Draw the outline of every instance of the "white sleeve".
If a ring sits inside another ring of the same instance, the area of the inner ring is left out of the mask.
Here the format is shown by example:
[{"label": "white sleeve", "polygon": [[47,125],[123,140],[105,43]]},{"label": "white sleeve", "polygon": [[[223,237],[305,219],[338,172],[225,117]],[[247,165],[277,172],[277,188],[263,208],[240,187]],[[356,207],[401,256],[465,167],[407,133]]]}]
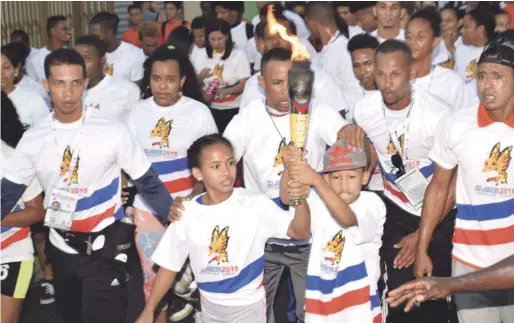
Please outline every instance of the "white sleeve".
[{"label": "white sleeve", "polygon": [[355,243],[358,244],[369,243],[377,238],[377,232],[381,232],[380,227],[384,225],[386,214],[386,208],[384,202],[376,195],[374,195],[372,200],[370,199],[369,203],[366,203],[366,208],[360,212],[356,212],[357,224],[348,228],[349,231],[353,238]]},{"label": "white sleeve", "polygon": [[146,156],[143,149],[139,145],[136,139],[122,123],[119,126],[118,159],[118,165],[133,179],[137,179],[144,175],[149,169],[151,165]]},{"label": "white sleeve", "polygon": [[219,132],[214,120],[212,114],[209,109],[205,106],[203,106],[200,112],[200,119],[201,129],[202,133],[201,136],[213,134]]},{"label": "white sleeve", "polygon": [[133,109],[129,112],[127,119],[126,120],[126,125],[127,129],[131,132],[133,136],[137,138],[137,133],[136,120],[135,122],[136,116],[136,111],[137,110]]},{"label": "white sleeve", "polygon": [[31,58],[27,63],[25,67],[28,78],[29,77],[33,80],[39,84],[41,84],[41,80],[38,80],[37,71],[34,65],[35,59],[33,58]]},{"label": "white sleeve", "polygon": [[240,111],[244,110],[253,100],[258,99],[261,95],[259,92],[260,85],[257,80],[257,84],[254,83],[253,80],[249,80],[245,85],[242,95],[240,107]]},{"label": "white sleeve", "polygon": [[246,53],[243,49],[239,54],[238,60],[236,68],[237,72],[236,73],[238,80],[249,78],[251,75],[250,64]]},{"label": "white sleeve", "polygon": [[33,162],[32,157],[29,153],[32,151],[28,141],[34,138],[27,139],[27,131],[22,137],[11,157],[6,168],[5,174],[3,174],[6,179],[17,184],[22,184],[28,187],[32,182],[36,176],[36,168]]},{"label": "white sleeve", "polygon": [[129,92],[127,96],[127,104],[128,112],[130,113],[140,101],[141,93],[139,86],[138,86],[134,84],[130,84],[132,85]]},{"label": "white sleeve", "polygon": [[37,178],[38,177],[35,177],[25,191],[20,199],[24,202],[26,202],[30,201],[40,194],[43,190]]},{"label": "white sleeve", "polygon": [[144,55],[142,50],[140,50],[140,52],[136,55],[134,55],[134,60],[133,65],[131,68],[131,72],[130,81],[135,82],[140,80],[143,78],[144,70],[144,66],[143,66],[146,59],[145,55]]},{"label": "white sleeve", "polygon": [[342,110],[349,111],[349,106],[343,95],[343,92],[335,79],[329,74],[324,71],[320,72],[316,72],[315,77],[320,77],[318,82],[315,81],[315,89],[316,93],[314,93],[316,99],[324,102],[330,107],[334,110],[338,112]]},{"label": "white sleeve", "polygon": [[223,136],[229,140],[232,144],[234,149],[234,153],[236,161],[239,161],[243,156],[245,152],[249,130],[249,125],[245,117],[246,114],[240,114],[235,115],[227,126],[223,134]]},{"label": "white sleeve", "polygon": [[166,230],[157,247],[152,256],[152,261],[161,267],[174,272],[179,272],[182,268],[188,256],[187,239],[185,232],[184,221],[181,221],[170,224]]},{"label": "white sleeve", "polygon": [[451,108],[454,112],[467,107],[470,106],[469,102],[469,97],[468,90],[463,79],[459,77],[458,82],[456,79],[456,86],[453,87],[453,91],[450,95],[450,99],[452,97]]},{"label": "white sleeve", "polygon": [[318,110],[317,112],[316,121],[318,123],[316,126],[316,130],[321,136],[327,145],[331,146],[335,143],[337,139],[337,135],[340,129],[347,124],[348,124],[340,114],[334,110],[325,106],[326,105],[322,105],[314,108]]},{"label": "white sleeve", "polygon": [[438,129],[435,133],[434,143],[431,150],[429,154],[429,158],[440,166],[446,169],[452,169],[456,167],[458,163],[458,158],[454,151],[454,139],[452,135],[453,120],[453,116],[447,113],[443,118],[442,122],[440,122]]},{"label": "white sleeve", "polygon": [[292,219],[289,212],[281,209],[269,198],[264,195],[260,195],[258,198],[258,205],[253,205],[253,206],[259,214],[260,223],[259,228],[262,235],[266,238],[272,238],[287,239],[288,237],[287,233]]},{"label": "white sleeve", "polygon": [[256,61],[257,52],[255,38],[251,38],[248,42],[245,48],[249,62],[251,63],[255,63]]},{"label": "white sleeve", "polygon": [[31,108],[30,110],[32,122],[31,126],[38,123],[38,122],[47,117],[50,113],[49,107],[47,105],[45,101],[42,97],[35,93],[32,95],[31,102]]}]

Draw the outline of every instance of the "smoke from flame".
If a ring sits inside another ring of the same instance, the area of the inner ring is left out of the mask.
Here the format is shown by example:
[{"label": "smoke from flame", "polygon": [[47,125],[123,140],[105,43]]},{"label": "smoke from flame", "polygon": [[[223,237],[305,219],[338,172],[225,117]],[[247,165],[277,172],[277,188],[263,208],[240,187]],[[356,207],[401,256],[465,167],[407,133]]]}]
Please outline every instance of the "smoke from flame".
[{"label": "smoke from flame", "polygon": [[267,12],[267,26],[269,34],[272,36],[279,34],[281,38],[287,41],[291,44],[292,50],[292,61],[308,61],[311,57],[305,46],[301,43],[299,38],[295,35],[288,35],[286,27],[278,23],[274,16],[273,11],[273,5],[269,5]]}]

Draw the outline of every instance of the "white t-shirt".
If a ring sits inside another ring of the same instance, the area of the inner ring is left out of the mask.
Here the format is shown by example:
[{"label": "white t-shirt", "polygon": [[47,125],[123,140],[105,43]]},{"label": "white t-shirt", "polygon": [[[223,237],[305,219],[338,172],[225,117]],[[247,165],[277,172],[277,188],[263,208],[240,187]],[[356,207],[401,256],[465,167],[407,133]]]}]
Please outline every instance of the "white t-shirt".
[{"label": "white t-shirt", "polygon": [[353,26],[349,25],[348,28],[349,39],[353,38],[356,35],[364,33],[364,30],[358,25]]},{"label": "white t-shirt", "polygon": [[[19,143],[11,159],[4,177],[15,183],[28,185],[36,176],[46,194],[44,205],[48,207],[52,191],[58,187],[64,187],[79,198],[70,231],[91,232],[100,231],[124,215],[121,203],[121,170],[125,171],[131,178],[138,179],[148,171],[150,164],[141,148],[125,126],[118,121],[94,109],[87,109],[84,124],[82,119],[72,123],[60,123],[49,116],[26,132]],[[62,237],[50,228],[50,242],[62,251],[73,254],[77,253],[67,245]],[[76,148],[79,132],[83,132],[80,142],[78,166],[71,165],[71,154]],[[70,167],[74,168],[71,179],[68,176]]]},{"label": "white t-shirt", "polygon": [[411,80],[411,82],[415,87],[420,88],[438,97],[447,103],[451,107],[453,111],[456,111],[469,106],[471,99],[464,81],[462,79],[456,72],[439,66],[433,65],[429,74],[423,77]]},{"label": "white t-shirt", "polygon": [[455,55],[455,64],[454,69],[464,80],[469,91],[470,95],[478,96],[477,80],[478,66],[478,62],[481,54],[482,54],[484,47],[480,47],[470,46],[464,44],[456,48]]},{"label": "white t-shirt", "polygon": [[378,280],[380,276],[379,252],[386,213],[385,205],[375,193],[369,192],[361,192],[360,196],[350,207],[357,217],[358,225],[347,228],[343,227],[335,220],[319,195],[313,190],[307,200],[313,216],[311,221],[312,242],[308,266],[305,308],[306,322],[338,323],[343,322],[373,322],[371,295],[376,294]]},{"label": "white t-shirt", "polygon": [[200,291],[201,299],[205,298],[210,303],[222,306],[243,306],[253,304],[265,298],[265,292],[263,287],[264,255],[265,242],[271,237],[286,237],[291,219],[287,211],[283,211],[264,195],[259,193],[254,193],[242,188],[235,188],[231,196],[222,203],[207,206],[202,204],[203,195],[195,200],[184,203],[185,208],[181,220],[170,225],[166,231],[152,257],[153,261],[160,266],[174,272],[179,272],[188,257]]},{"label": "white t-shirt", "polygon": [[[34,251],[32,241],[30,237],[30,227],[15,227],[1,226],[1,264],[8,263],[17,262],[34,259]],[[36,178],[34,179],[26,189],[20,200],[16,204],[12,211],[17,211],[24,208],[24,202],[30,201],[39,195],[43,191]],[[7,167],[14,149],[2,141],[1,144],[1,162],[2,174]]]},{"label": "white t-shirt", "polygon": [[[188,169],[187,150],[193,142],[202,136],[218,132],[211,113],[207,106],[183,95],[173,106],[165,107],[158,106],[152,97],[140,102],[134,109],[128,118],[128,128],[136,138],[159,177],[173,198],[180,196],[186,196],[190,194],[196,182]],[[133,206],[153,212],[150,208],[138,194]]]},{"label": "white t-shirt", "polygon": [[[442,39],[441,42],[438,48],[434,51],[432,59],[434,64],[437,64],[445,68],[452,69],[454,69],[455,61],[455,57],[451,55],[450,51],[447,48]],[[458,37],[454,44],[456,50],[459,46],[463,46],[462,38]],[[444,44],[444,48],[442,47]]]},{"label": "white t-shirt", "polygon": [[193,62],[200,51],[204,49],[205,48],[200,48],[195,44],[193,44],[190,56],[190,61]]},{"label": "white t-shirt", "polygon": [[50,107],[51,105],[51,99],[49,93],[43,87],[41,83],[42,82],[37,82],[35,81],[31,78],[26,75],[16,84],[17,87],[26,88],[32,91],[37,93],[44,99],[47,106]]},{"label": "white t-shirt", "polygon": [[[280,201],[279,195],[280,179],[284,169],[282,158],[282,148],[290,142],[290,116],[273,117],[268,113],[263,100],[256,100],[251,102],[247,108],[239,112],[230,122],[223,135],[230,140],[234,147],[236,161],[243,157],[244,167],[244,177],[245,187],[251,191],[263,193],[283,207]],[[308,152],[307,161],[313,168],[319,171],[323,169],[323,155],[327,146],[333,145],[337,138],[337,133],[346,123],[339,113],[321,103],[311,101],[310,119],[307,142],[305,147]],[[280,244],[290,244],[291,241],[282,242]],[[305,244],[305,242],[296,244]]]},{"label": "white t-shirt", "polygon": [[452,169],[458,166],[456,189],[456,198],[457,216],[453,241],[453,256],[457,261],[478,269],[490,266],[514,254],[514,186],[512,179],[514,168],[512,160],[514,143],[514,119],[513,115],[506,123],[492,121],[483,106],[474,106],[458,111],[442,123],[429,157],[438,165],[446,169]]},{"label": "white t-shirt", "polygon": [[29,127],[34,125],[49,115],[50,111],[44,99],[36,92],[26,87],[16,86],[12,92],[8,94],[9,99],[13,102],[21,122],[25,127]]},{"label": "white t-shirt", "polygon": [[110,53],[106,53],[106,63],[104,67],[104,73],[108,75],[112,76],[116,79],[120,79],[133,82],[141,80],[143,78],[144,70],[143,65],[146,59],[146,57],[142,49],[135,46],[127,42],[121,41],[120,44],[116,50]]},{"label": "white t-shirt", "polygon": [[[241,49],[233,49],[229,57],[225,60],[221,60],[222,54],[213,53],[212,58],[208,58],[206,49],[204,49],[198,53],[193,62],[195,69],[198,75],[204,68],[208,68],[211,70],[212,76],[204,80],[204,88],[206,88],[210,82],[216,79],[220,80],[220,88],[229,88],[237,85],[240,80],[248,78],[251,76],[250,65],[245,51]],[[241,94],[229,95],[221,99],[214,99],[211,104],[212,108],[221,110],[237,108],[240,107],[241,99]]]},{"label": "white t-shirt", "polygon": [[234,43],[235,48],[241,49],[242,50],[246,50],[247,44],[249,41],[246,30],[247,23],[243,21],[242,21],[236,26],[231,28],[231,32],[232,40]]},{"label": "white t-shirt", "polygon": [[139,101],[140,97],[140,90],[138,86],[132,82],[120,79],[116,79],[106,74],[103,79],[95,86],[87,90],[84,97],[84,106],[100,110],[104,113],[118,119],[124,124],[129,114]]},{"label": "white t-shirt", "polygon": [[[398,35],[394,38],[394,39],[402,41],[405,41],[405,30],[401,28],[400,27]],[[380,43],[381,43],[388,39],[383,38],[378,35],[378,29],[377,29],[369,34],[372,34],[370,35],[376,38],[379,42]]]},{"label": "white t-shirt", "polygon": [[[342,110],[346,111],[347,115],[347,120],[351,120],[349,117],[350,109],[344,97],[342,91],[334,80],[332,76],[323,70],[311,65],[311,69],[314,73],[314,77],[312,98],[320,102],[323,102],[334,110],[338,112]],[[249,78],[246,83],[242,96],[240,110],[246,109],[246,108],[253,100],[260,100],[264,101],[266,96],[264,88],[259,85],[258,78],[261,73],[257,73]]]},{"label": "white t-shirt", "polygon": [[[397,170],[392,166],[391,157],[397,151],[390,137],[395,135],[402,148],[407,148],[407,158],[404,162],[406,172],[413,168],[418,168],[425,178],[430,182],[434,169],[434,164],[429,160],[428,155],[433,143],[437,130],[438,125],[444,114],[450,111],[450,107],[440,99],[420,89],[414,89],[413,94],[413,99],[410,106],[400,111],[395,111],[385,108],[381,93],[377,92],[358,103],[354,112],[354,118],[356,122],[365,132],[376,150],[384,181],[384,195],[394,203],[407,212],[420,217],[421,209],[416,210],[411,205],[406,197],[395,184]],[[390,134],[387,125],[392,133]],[[410,115],[407,119],[410,110]]]},{"label": "white t-shirt", "polygon": [[[283,13],[284,17],[293,22],[295,25],[298,37],[301,39],[307,40],[310,36],[311,34],[304,20],[301,16],[294,12],[289,10],[284,10]],[[254,27],[254,32],[257,25],[260,21],[260,17],[261,16],[257,15],[252,19],[252,24]]]},{"label": "white t-shirt", "polygon": [[27,75],[31,78],[37,83],[41,84],[43,79],[46,79],[44,68],[44,62],[46,58],[51,52],[47,47],[43,47],[36,52],[27,59],[26,68]]}]

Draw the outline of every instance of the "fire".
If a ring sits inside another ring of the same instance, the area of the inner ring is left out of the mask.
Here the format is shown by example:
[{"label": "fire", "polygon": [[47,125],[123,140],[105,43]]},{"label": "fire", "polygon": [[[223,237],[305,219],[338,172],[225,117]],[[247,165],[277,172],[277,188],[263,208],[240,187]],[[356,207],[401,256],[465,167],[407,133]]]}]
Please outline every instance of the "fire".
[{"label": "fire", "polygon": [[308,61],[311,57],[305,46],[301,43],[299,38],[295,35],[289,35],[286,28],[282,25],[277,22],[272,11],[274,6],[270,5],[267,12],[267,22],[268,30],[269,34],[273,36],[278,33],[282,39],[286,40],[291,44],[292,50],[292,61]]}]

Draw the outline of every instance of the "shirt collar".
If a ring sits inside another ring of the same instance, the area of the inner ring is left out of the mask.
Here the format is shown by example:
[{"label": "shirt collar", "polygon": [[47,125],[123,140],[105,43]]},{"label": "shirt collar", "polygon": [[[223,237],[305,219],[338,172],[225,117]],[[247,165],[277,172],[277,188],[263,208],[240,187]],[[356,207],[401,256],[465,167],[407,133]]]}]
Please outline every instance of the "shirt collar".
[{"label": "shirt collar", "polygon": [[[483,104],[480,104],[478,111],[478,123],[479,127],[486,127],[490,125],[495,122],[495,121],[491,119],[486,110]],[[514,128],[514,115],[513,115],[503,122],[504,123],[513,128]]]},{"label": "shirt collar", "polygon": [[231,25],[231,29],[235,28],[235,27],[239,26],[239,24],[243,21],[239,20],[237,21],[233,24]]}]

